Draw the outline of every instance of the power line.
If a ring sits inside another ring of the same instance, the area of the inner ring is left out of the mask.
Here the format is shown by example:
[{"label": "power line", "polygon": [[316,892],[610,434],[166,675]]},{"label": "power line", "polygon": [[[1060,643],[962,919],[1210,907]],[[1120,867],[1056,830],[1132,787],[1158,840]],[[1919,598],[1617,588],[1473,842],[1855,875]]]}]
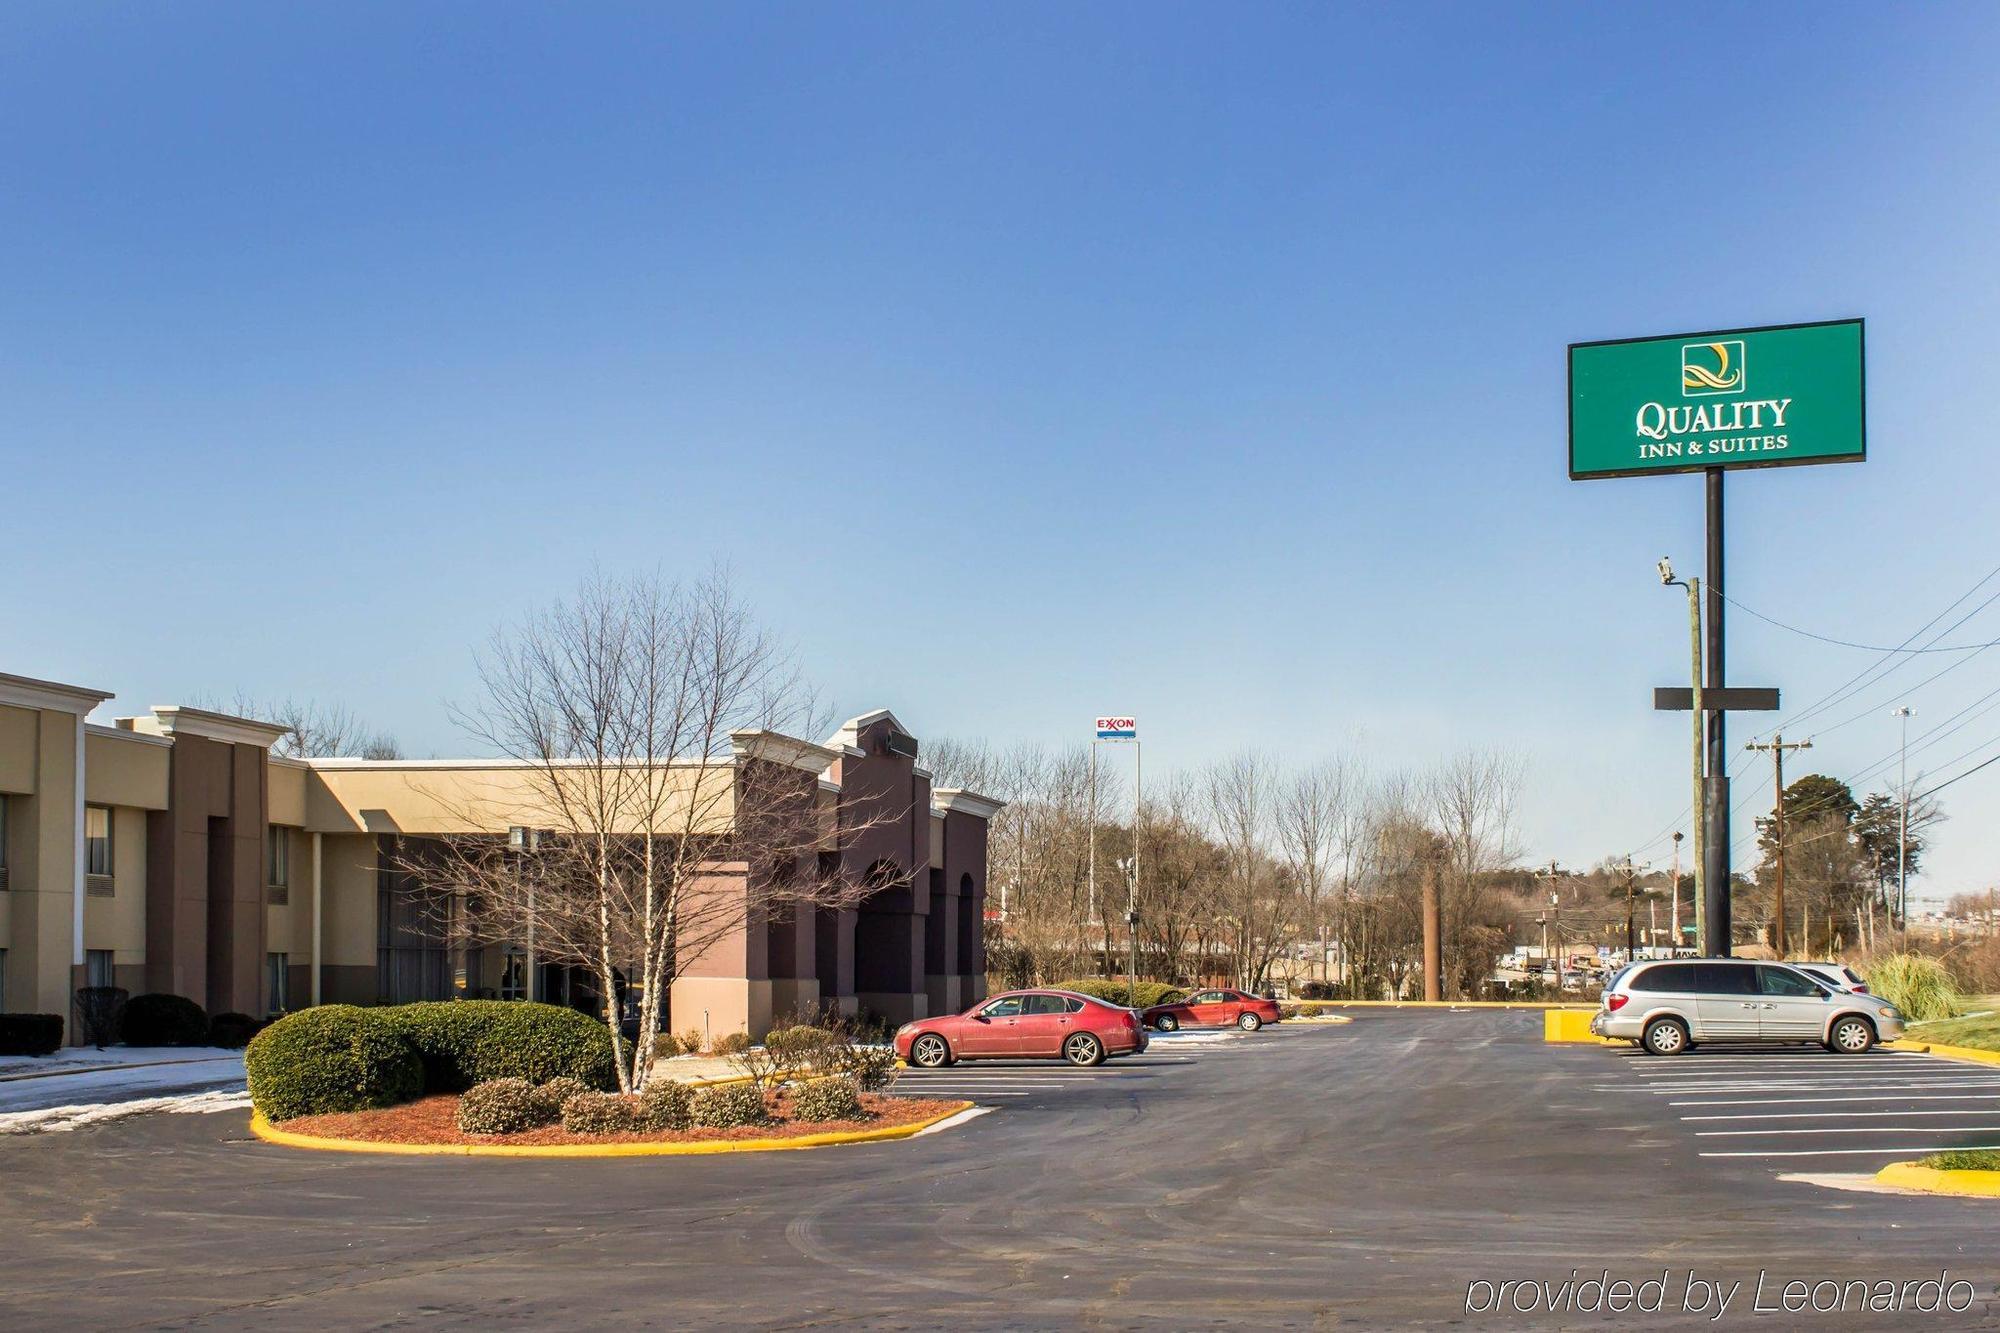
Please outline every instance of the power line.
[{"label": "power line", "polygon": [[1852,649],[1882,653],[1943,653],[1975,650],[2000,645],[2000,640],[1961,645],[1931,646],[1918,648],[1892,647],[1856,643],[1823,635],[1781,622],[1750,607],[1725,593],[1718,593],[1724,600],[1752,617],[1778,628],[1823,643]]}]

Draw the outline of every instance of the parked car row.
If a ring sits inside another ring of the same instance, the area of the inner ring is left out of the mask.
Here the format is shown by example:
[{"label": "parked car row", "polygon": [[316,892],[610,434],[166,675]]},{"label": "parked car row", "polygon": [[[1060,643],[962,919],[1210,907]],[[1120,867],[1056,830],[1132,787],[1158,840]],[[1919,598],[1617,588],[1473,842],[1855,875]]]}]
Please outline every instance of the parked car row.
[{"label": "parked car row", "polygon": [[1181,1001],[1153,1006],[1142,1011],[1076,992],[1053,989],[1016,990],[990,997],[963,1013],[917,1020],[900,1026],[893,1040],[898,1057],[919,1068],[941,1068],[962,1060],[1058,1058],[1078,1066],[1094,1066],[1111,1057],[1142,1053],[1148,1046],[1148,1027],[1169,1033],[1185,1027],[1231,1026],[1250,1032],[1281,1019],[1277,1001],[1226,988],[1200,990]]}]

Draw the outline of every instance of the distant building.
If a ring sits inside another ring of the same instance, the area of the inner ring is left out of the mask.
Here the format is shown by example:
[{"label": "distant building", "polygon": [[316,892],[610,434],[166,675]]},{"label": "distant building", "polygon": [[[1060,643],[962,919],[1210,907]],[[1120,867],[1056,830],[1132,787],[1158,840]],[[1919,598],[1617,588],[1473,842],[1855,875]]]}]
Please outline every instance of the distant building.
[{"label": "distant building", "polygon": [[[442,915],[396,866],[395,849],[409,839],[479,833],[506,836],[521,766],[488,760],[295,760],[270,753],[285,732],[273,724],[186,707],[158,707],[105,728],[84,720],[110,693],[0,673],[0,1010],[71,1014],[74,989],[98,984],[186,995],[212,1012],[270,1013],[325,1002],[370,1004],[459,997],[536,998],[601,1011],[593,977],[528,956],[523,942],[495,940],[473,948],[446,938]],[[851,720],[823,745],[766,732],[739,738],[733,764],[784,763],[809,773],[859,832],[838,847],[842,871],[884,885],[854,911],[802,909],[783,922],[758,919],[683,965],[668,1002],[670,1030],[763,1031],[779,1015],[831,1005],[897,1020],[960,1009],[984,996],[987,822],[1001,805],[969,791],[934,790],[915,741],[886,709]]]}]

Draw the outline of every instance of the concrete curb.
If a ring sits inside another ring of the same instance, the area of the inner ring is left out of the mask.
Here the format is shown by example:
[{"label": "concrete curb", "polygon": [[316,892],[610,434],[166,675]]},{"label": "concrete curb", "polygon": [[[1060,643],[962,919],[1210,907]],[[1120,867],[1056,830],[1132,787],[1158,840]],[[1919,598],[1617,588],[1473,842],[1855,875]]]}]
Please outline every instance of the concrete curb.
[{"label": "concrete curb", "polygon": [[2000,1170],[1942,1170],[1923,1166],[1916,1162],[1897,1162],[1883,1167],[1875,1174],[1875,1180],[1880,1184],[1929,1193],[1970,1197],[2000,1197]]},{"label": "concrete curb", "polygon": [[274,1126],[260,1113],[253,1113],[249,1127],[258,1138],[274,1144],[307,1150],[388,1155],[541,1158],[619,1158],[797,1150],[836,1145],[892,1141],[909,1138],[973,1108],[972,1102],[959,1102],[951,1109],[920,1121],[872,1130],[842,1131],[782,1138],[670,1143],[621,1143],[592,1145],[414,1144],[331,1138],[285,1131]]},{"label": "concrete curb", "polygon": [[1956,1046],[1929,1042],[1907,1037],[1891,1042],[1881,1043],[1882,1049],[1921,1053],[1942,1057],[1992,1065],[2000,1065],[2000,1051]]},{"label": "concrete curb", "polygon": [[1305,1001],[1287,1000],[1279,1004],[1324,1008],[1498,1009],[1507,1010],[1556,1010],[1575,1007],[1575,1001],[1399,1001],[1377,1000]]}]

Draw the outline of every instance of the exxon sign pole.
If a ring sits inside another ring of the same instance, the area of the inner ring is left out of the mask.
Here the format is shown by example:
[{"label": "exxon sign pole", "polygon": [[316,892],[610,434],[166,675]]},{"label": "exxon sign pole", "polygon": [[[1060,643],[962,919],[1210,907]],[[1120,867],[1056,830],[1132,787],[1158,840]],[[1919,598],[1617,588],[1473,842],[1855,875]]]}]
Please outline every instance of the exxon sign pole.
[{"label": "exxon sign pole", "polygon": [[[1136,935],[1137,917],[1136,906],[1141,864],[1141,821],[1143,817],[1142,758],[1135,717],[1124,716],[1100,716],[1095,719],[1095,735],[1092,749],[1093,815],[1094,820],[1094,782],[1096,767],[1096,745],[1103,743],[1127,743],[1133,746],[1135,757],[1135,799],[1133,833],[1133,848],[1128,879],[1128,1000],[1136,1007],[1137,940]],[[1091,851],[1092,877],[1094,884],[1094,831]]]}]

